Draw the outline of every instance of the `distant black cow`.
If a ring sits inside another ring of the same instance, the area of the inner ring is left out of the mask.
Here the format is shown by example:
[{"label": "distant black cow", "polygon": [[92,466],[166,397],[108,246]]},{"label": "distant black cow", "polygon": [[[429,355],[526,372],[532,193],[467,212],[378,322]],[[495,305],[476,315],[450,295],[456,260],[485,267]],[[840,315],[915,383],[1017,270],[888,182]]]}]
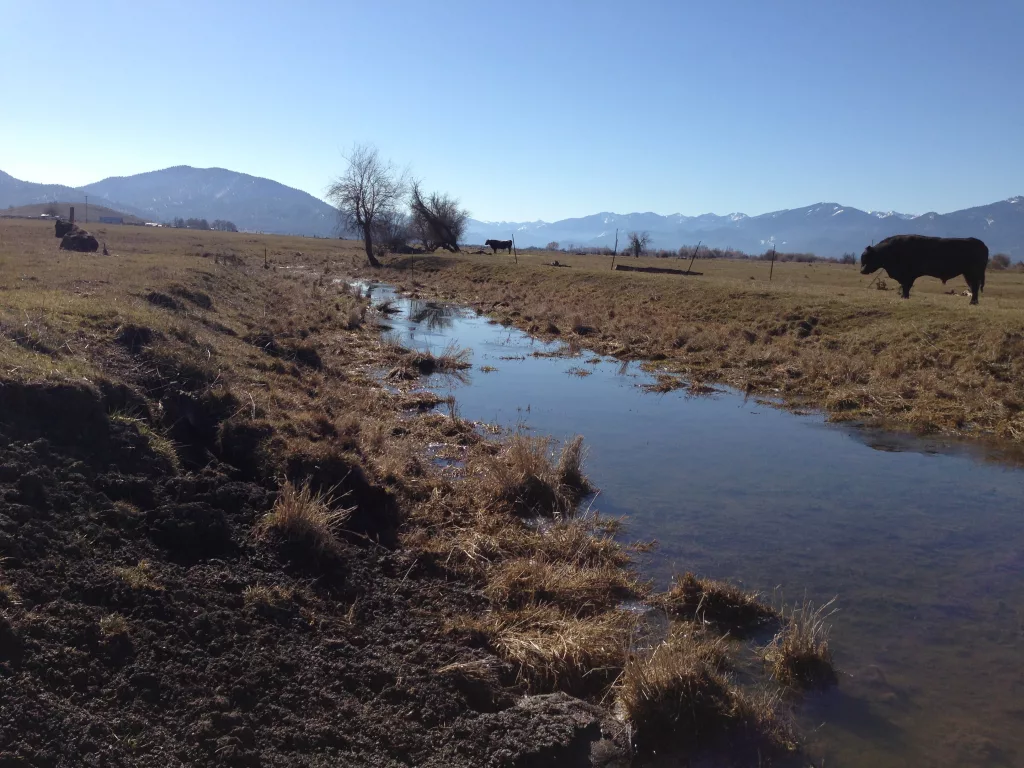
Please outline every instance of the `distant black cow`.
[{"label": "distant black cow", "polygon": [[508,253],[512,253],[513,241],[511,240],[498,240],[488,239],[484,244],[492,248],[492,253],[495,253],[499,250],[507,249]]},{"label": "distant black cow", "polygon": [[915,235],[897,235],[882,240],[878,245],[866,247],[861,257],[861,274],[870,274],[882,268],[901,285],[903,298],[908,300],[911,288],[916,278],[923,276],[937,277],[944,282],[954,277],[963,275],[971,291],[971,304],[977,304],[979,295],[985,283],[985,273],[989,259],[987,245],[975,238],[944,238]]}]

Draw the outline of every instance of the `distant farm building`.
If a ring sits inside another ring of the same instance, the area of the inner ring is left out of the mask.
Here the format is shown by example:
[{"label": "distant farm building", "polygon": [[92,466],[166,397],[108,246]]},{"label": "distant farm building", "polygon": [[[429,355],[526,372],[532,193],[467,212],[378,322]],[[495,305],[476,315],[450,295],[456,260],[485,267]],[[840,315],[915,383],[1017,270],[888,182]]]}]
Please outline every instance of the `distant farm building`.
[{"label": "distant farm building", "polygon": [[99,216],[99,223],[112,224],[123,224],[123,217],[119,216]]}]

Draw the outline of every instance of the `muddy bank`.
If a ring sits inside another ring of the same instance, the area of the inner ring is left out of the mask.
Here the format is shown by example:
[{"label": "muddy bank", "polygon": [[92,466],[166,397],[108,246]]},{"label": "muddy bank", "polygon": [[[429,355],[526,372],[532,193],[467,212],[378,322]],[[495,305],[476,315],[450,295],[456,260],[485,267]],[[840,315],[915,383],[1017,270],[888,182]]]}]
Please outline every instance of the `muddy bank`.
[{"label": "muddy bank", "polygon": [[147,442],[134,423],[110,419],[101,393],[84,387],[23,387],[7,383],[0,391],[0,489],[6,502],[0,518],[0,551],[4,606],[0,640],[0,746],[6,758],[32,765],[164,765],[169,763],[248,765],[358,764],[363,765],[538,765],[546,759],[584,764],[603,744],[601,710],[564,696],[522,698],[510,669],[485,652],[468,647],[441,629],[440,616],[483,611],[485,602],[471,589],[422,571],[414,557],[352,535],[332,569],[318,572],[251,538],[253,523],[274,504],[267,478],[245,478],[238,468],[216,458],[196,472],[179,472]]}]

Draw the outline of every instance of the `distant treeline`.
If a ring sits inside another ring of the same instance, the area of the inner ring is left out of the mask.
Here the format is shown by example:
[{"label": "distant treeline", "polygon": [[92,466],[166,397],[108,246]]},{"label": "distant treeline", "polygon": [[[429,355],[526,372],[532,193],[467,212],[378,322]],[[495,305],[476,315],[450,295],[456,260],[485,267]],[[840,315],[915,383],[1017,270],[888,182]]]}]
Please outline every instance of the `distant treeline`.
[{"label": "distant treeline", "polygon": [[191,218],[185,219],[177,216],[169,225],[174,228],[181,228],[201,230],[207,230],[231,232],[238,232],[237,226],[232,222],[225,220],[217,219],[210,223],[204,218]]},{"label": "distant treeline", "polygon": [[[697,254],[696,259],[722,259],[771,261],[774,253],[770,249],[758,254],[751,254],[732,248],[713,248],[701,245]],[[847,252],[837,259],[821,257],[811,253],[777,251],[774,255],[776,262],[793,262],[806,263],[827,262],[851,265],[858,263],[858,257],[855,253]],[[558,251],[580,255],[596,255],[613,256],[613,249],[605,247],[579,246],[570,243],[562,247],[555,241],[543,248],[532,246],[518,249],[524,251]],[[643,254],[648,257],[663,258],[692,259],[696,245],[687,245],[676,250],[658,249],[649,249]],[[991,256],[988,268],[999,271],[1009,269],[1024,271],[1024,261],[1018,261],[1015,265],[1007,254],[997,253]],[[628,255],[620,250],[618,256]]]},{"label": "distant treeline", "polygon": [[[695,258],[701,259],[772,260],[773,252],[769,249],[759,254],[751,254],[732,248],[714,248],[701,245]],[[804,263],[837,261],[843,264],[856,264],[857,256],[853,253],[846,253],[838,259],[821,257],[811,253],[792,253],[779,251],[774,254],[775,260],[781,262],[800,262]],[[521,249],[526,251],[539,250],[556,250],[568,253],[579,254],[613,256],[614,252],[612,248],[605,247],[579,246],[571,243],[562,247],[558,242],[551,242],[544,248],[533,246]],[[648,257],[689,259],[693,257],[696,245],[685,245],[676,250],[648,248],[643,254]],[[622,256],[627,255],[620,250],[618,255]]]}]

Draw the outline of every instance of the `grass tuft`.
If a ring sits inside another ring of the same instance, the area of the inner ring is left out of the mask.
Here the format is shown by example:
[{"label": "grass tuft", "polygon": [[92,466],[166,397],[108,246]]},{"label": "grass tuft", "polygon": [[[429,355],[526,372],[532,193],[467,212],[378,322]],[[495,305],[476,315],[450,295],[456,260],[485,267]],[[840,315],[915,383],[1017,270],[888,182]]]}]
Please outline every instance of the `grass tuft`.
[{"label": "grass tuft", "polygon": [[5,608],[11,608],[20,605],[21,602],[16,590],[11,584],[4,582],[0,582],[0,609]]},{"label": "grass tuft", "polygon": [[639,620],[635,613],[616,610],[585,617],[567,615],[553,606],[530,606],[519,610],[486,613],[482,616],[464,617],[453,625],[454,629],[478,633],[500,657],[516,666],[519,678],[532,692],[563,690],[578,696],[603,690],[619,674],[625,661],[626,649]]},{"label": "grass tuft", "polygon": [[148,560],[142,559],[134,566],[114,569],[115,575],[132,589],[141,590],[161,591],[165,589],[154,580],[154,570]]},{"label": "grass tuft", "polygon": [[314,493],[308,482],[298,488],[288,480],[281,487],[273,509],[257,523],[255,532],[258,538],[266,538],[275,534],[285,541],[298,546],[316,559],[338,553],[340,545],[336,532],[351,513],[352,509],[333,509],[331,496],[323,493]]},{"label": "grass tuft", "polygon": [[573,512],[581,499],[594,490],[583,472],[583,457],[582,438],[578,436],[566,442],[557,460],[553,460],[549,438],[529,436],[519,433],[513,436],[497,456],[488,458],[484,465],[485,482],[492,498],[516,514],[524,516],[564,516]]},{"label": "grass tuft", "polygon": [[553,604],[574,611],[581,616],[609,610],[620,601],[637,595],[642,589],[630,572],[621,567],[609,563],[593,566],[567,561],[545,561],[534,558],[520,557],[499,563],[489,570],[484,593],[495,606],[512,609],[533,605]]},{"label": "grass tuft", "polygon": [[665,593],[658,595],[655,599],[658,605],[674,616],[712,623],[724,630],[742,634],[776,619],[778,615],[774,609],[762,602],[757,594],[745,592],[736,586],[723,582],[697,577],[688,571],[682,576],[677,576],[671,588]]},{"label": "grass tuft", "polygon": [[100,619],[99,626],[102,634],[108,637],[123,635],[127,634],[128,630],[128,623],[123,615],[116,613],[112,613]]},{"label": "grass tuft", "polygon": [[835,611],[830,609],[835,599],[817,608],[807,600],[800,606],[792,609],[788,616],[784,616],[785,622],[782,628],[771,642],[762,652],[763,658],[773,678],[781,684],[796,688],[828,687],[838,681],[828,641],[830,629],[828,619]]},{"label": "grass tuft", "polygon": [[790,751],[796,747],[791,724],[780,712],[777,699],[760,693],[752,694],[734,685],[724,672],[726,652],[723,638],[712,638],[699,631],[691,630],[674,632],[668,639],[647,652],[630,656],[616,685],[616,699],[624,714],[636,730],[636,743],[646,749],[671,745],[691,751],[719,743],[738,753],[749,747],[774,751]]}]

